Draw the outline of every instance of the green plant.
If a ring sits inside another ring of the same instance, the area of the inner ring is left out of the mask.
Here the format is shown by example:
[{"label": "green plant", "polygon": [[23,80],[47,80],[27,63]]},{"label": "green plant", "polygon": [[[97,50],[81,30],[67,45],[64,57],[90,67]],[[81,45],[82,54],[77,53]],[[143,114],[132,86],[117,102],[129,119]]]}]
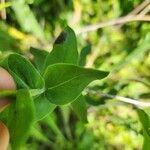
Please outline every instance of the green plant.
[{"label": "green plant", "polygon": [[105,78],[108,74],[108,72],[86,68],[80,66],[80,59],[77,48],[77,44],[76,37],[74,31],[70,27],[66,27],[62,33],[58,37],[55,42],[53,46],[53,50],[49,53],[45,51],[32,48],[30,51],[34,58],[30,60],[19,54],[15,53],[10,54],[4,59],[0,62],[0,66],[4,68],[11,74],[15,81],[17,89],[10,90],[6,89],[0,91],[0,97],[8,96],[14,99],[9,107],[3,111],[0,115],[0,119],[8,126],[10,134],[10,141],[12,149],[16,150],[22,148],[29,134],[31,128],[34,123],[44,118],[48,114],[54,110],[57,106],[68,105],[72,107],[75,112],[83,122],[87,123],[87,118],[86,105],[85,101],[82,95],[82,91],[87,87],[90,82],[101,79]]}]

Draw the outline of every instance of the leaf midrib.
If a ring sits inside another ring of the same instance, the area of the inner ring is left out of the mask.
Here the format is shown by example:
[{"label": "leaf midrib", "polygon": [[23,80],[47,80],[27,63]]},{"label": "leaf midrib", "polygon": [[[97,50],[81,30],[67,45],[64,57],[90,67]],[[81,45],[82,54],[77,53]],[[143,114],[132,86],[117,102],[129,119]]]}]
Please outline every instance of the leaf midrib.
[{"label": "leaf midrib", "polygon": [[69,82],[81,76],[86,75],[85,73],[83,74],[81,74],[70,79],[61,83],[47,89],[50,90],[56,88]]}]

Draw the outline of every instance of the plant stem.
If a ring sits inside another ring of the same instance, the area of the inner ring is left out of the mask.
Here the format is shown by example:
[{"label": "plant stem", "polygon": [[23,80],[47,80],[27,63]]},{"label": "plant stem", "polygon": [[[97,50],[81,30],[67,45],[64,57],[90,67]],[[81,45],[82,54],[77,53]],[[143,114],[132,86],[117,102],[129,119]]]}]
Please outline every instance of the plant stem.
[{"label": "plant stem", "polygon": [[17,92],[16,90],[0,90],[0,98],[3,97],[11,96],[15,96]]},{"label": "plant stem", "polygon": [[[1,97],[5,97],[10,96],[8,97],[12,96],[12,97],[16,96],[17,92],[17,90],[0,90],[0,99]],[[41,94],[46,90],[44,89],[31,89],[29,90],[31,95],[32,96],[36,96]]]},{"label": "plant stem", "polygon": [[109,94],[102,93],[98,91],[90,90],[86,90],[87,93],[90,94],[96,95],[102,97],[100,96],[105,97],[118,100],[123,102],[132,104],[138,107],[144,108],[142,107],[150,107],[150,102],[143,102],[145,101],[137,100],[133,99],[120,96],[113,95]]},{"label": "plant stem", "polygon": [[141,15],[137,15],[135,16],[129,16],[121,17],[115,20],[111,20],[107,22],[103,22],[96,24],[86,26],[80,29],[81,30],[76,33],[79,34],[80,34],[89,32],[97,30],[101,28],[108,27],[108,26],[112,26],[126,23],[130,22],[139,21],[143,21],[150,22],[150,15],[146,15],[142,16]]}]

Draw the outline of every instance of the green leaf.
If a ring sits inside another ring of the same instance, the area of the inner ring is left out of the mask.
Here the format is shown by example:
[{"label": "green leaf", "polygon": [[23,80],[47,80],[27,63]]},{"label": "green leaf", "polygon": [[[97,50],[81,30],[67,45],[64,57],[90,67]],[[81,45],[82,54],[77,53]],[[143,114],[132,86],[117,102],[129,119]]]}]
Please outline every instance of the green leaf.
[{"label": "green leaf", "polygon": [[139,109],[137,110],[139,117],[139,118],[142,124],[143,128],[143,133],[144,139],[143,150],[149,150],[150,144],[150,116],[149,112],[150,112],[148,109],[145,109],[145,111],[141,109]]},{"label": "green leaf", "polygon": [[117,64],[113,67],[112,71],[115,72],[119,71],[121,69],[125,67],[123,66],[125,66],[134,60],[141,59],[142,61],[143,57],[148,50],[149,52],[150,42],[150,34],[147,34],[147,35],[141,43],[141,45],[136,48],[128,55]]},{"label": "green leaf", "polygon": [[44,82],[40,74],[39,73],[29,61],[22,56],[18,54],[10,54],[2,63],[2,65],[5,69],[9,71],[9,72],[14,78],[17,84],[17,87],[20,88],[27,88],[36,89],[40,89],[44,87]]},{"label": "green leaf", "polygon": [[82,49],[80,54],[79,61],[79,65],[81,66],[85,66],[86,62],[87,55],[91,53],[91,45],[90,44],[88,45]]},{"label": "green leaf", "polygon": [[140,98],[143,99],[149,99],[150,97],[150,92],[148,92],[140,94]]},{"label": "green leaf", "polygon": [[50,65],[52,64],[59,63],[66,63],[77,64],[78,62],[78,57],[77,44],[76,37],[74,32],[70,27],[66,27],[63,32],[59,35],[54,44],[52,52],[47,56],[45,64],[45,68]]},{"label": "green leaf", "polygon": [[144,131],[143,130],[144,139],[143,148],[141,149],[145,150],[149,150],[150,146],[150,138],[148,134]]},{"label": "green leaf", "polygon": [[73,110],[81,121],[84,123],[85,123],[89,122],[87,120],[87,111],[86,102],[83,96],[84,95],[81,95],[77,98],[79,99],[76,99],[73,103],[72,101],[71,106]]},{"label": "green leaf", "polygon": [[1,51],[4,52],[11,50],[10,49],[14,51],[16,51],[16,48],[18,52],[19,47],[18,49],[18,44],[17,40],[13,37],[7,32],[8,30],[8,28],[5,29],[7,30],[2,30],[0,26],[0,41],[4,41],[2,42],[0,42],[0,53]]},{"label": "green leaf", "polygon": [[145,109],[145,111],[141,109],[138,109],[137,111],[141,122],[145,131],[146,131],[150,138],[150,117],[148,113],[148,110]]},{"label": "green leaf", "polygon": [[51,114],[45,117],[42,121],[42,123],[46,125],[49,129],[50,131],[51,129],[53,133],[57,136],[58,136],[64,140],[65,140],[65,138],[60,128],[58,127],[57,122],[55,119],[54,114],[51,113]]},{"label": "green leaf", "polygon": [[50,102],[55,104],[58,105],[63,105],[71,102],[78,98],[81,93],[88,84],[94,80],[101,79],[107,76],[108,74],[108,72],[101,71],[92,69],[87,69],[73,65],[69,64],[56,64],[49,66],[46,70],[46,71],[44,75],[45,80],[46,92],[45,91],[46,96]]},{"label": "green leaf", "polygon": [[30,131],[30,127],[31,128],[34,121],[35,113],[34,104],[30,94],[28,90],[19,90],[17,94],[16,100],[13,101],[9,109],[8,118],[8,125],[10,133],[10,139],[11,145],[13,150],[20,150],[21,146],[22,147],[26,140]]},{"label": "green leaf", "polygon": [[[33,136],[31,137],[43,143],[47,144],[51,144],[47,136],[43,133],[39,127],[35,126],[33,127],[32,127],[30,135]],[[33,144],[33,143],[32,142],[32,144]]]},{"label": "green leaf", "polygon": [[42,73],[44,68],[44,64],[46,57],[49,53],[48,52],[44,50],[40,50],[35,48],[30,48],[30,51],[33,56],[33,60],[32,61],[33,65],[37,68],[40,73]]},{"label": "green leaf", "polygon": [[42,28],[38,22],[34,14],[30,8],[29,5],[25,4],[25,0],[13,0],[12,4],[12,8],[15,13],[17,21],[18,21],[22,29],[27,32],[31,32],[34,36],[42,40],[46,39],[45,38],[44,32],[43,32]]},{"label": "green leaf", "polygon": [[45,94],[43,94],[39,96],[34,99],[35,106],[36,112],[36,121],[43,119],[47,115],[53,111],[54,111],[54,110],[56,107],[57,106],[49,102],[45,96],[43,95]]}]

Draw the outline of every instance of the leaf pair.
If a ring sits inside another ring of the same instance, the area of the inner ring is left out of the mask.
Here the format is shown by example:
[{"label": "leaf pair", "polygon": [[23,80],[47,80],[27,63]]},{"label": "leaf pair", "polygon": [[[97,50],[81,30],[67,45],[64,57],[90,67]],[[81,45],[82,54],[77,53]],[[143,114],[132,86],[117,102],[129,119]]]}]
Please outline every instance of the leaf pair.
[{"label": "leaf pair", "polygon": [[[80,58],[79,56],[77,48],[77,42],[76,37],[74,32],[70,27],[66,27],[63,32],[59,35],[54,44],[53,49],[50,53],[48,53],[44,51],[33,49],[33,48],[30,50],[34,57],[33,62],[38,70],[42,73],[45,81],[45,98],[55,105],[64,105],[70,103],[72,103],[72,108],[76,113],[79,109],[76,107],[78,103],[78,108],[80,108],[80,116],[78,112],[78,115],[80,119],[82,115],[82,111],[84,115],[86,111],[86,105],[83,101],[84,97],[82,97],[81,93],[88,84],[94,80],[99,79],[101,79],[107,76],[108,74],[107,72],[99,71],[100,70],[87,69],[78,66],[78,63],[83,66],[85,63],[85,55],[90,52],[90,48],[89,46],[83,49],[83,50],[80,55]],[[81,120],[85,121],[85,116]],[[47,106],[44,107],[47,108]]]},{"label": "leaf pair", "polygon": [[85,55],[89,53],[90,52],[90,48],[89,46],[83,49],[83,50],[79,56],[77,48],[77,42],[76,37],[74,32],[71,28],[67,27],[66,27],[56,40],[54,44],[53,49],[51,53],[47,55],[45,63],[45,68],[46,70],[44,74],[45,83],[46,89],[45,95],[50,102],[55,104],[58,105],[64,105],[70,103],[71,103],[71,106],[80,119],[84,122],[88,121],[87,120],[87,116],[86,105],[84,98],[81,94],[81,93],[88,84],[94,80],[101,79],[107,76],[108,74],[107,72],[96,70],[83,68],[83,67],[78,66],[78,64],[82,66],[85,64]]},{"label": "leaf pair", "polygon": [[80,62],[81,58],[79,58],[77,48],[77,43],[75,34],[71,28],[67,27],[65,29],[56,40],[54,44],[52,52],[49,53],[41,50],[31,49],[31,53],[33,54],[34,58],[32,62],[34,66],[24,57],[18,54],[11,54],[3,61],[1,65],[12,75],[16,82],[18,91],[16,97],[16,101],[14,101],[8,110],[8,117],[7,115],[8,124],[11,134],[11,140],[12,146],[16,148],[21,146],[21,145],[26,138],[26,133],[28,133],[33,122],[41,119],[54,110],[57,105],[71,104],[71,106],[80,119],[84,122],[87,122],[87,115],[86,104],[83,97],[81,93],[88,84],[94,80],[101,79],[107,76],[108,74],[107,72],[91,69],[89,69],[78,66],[78,62]]}]

